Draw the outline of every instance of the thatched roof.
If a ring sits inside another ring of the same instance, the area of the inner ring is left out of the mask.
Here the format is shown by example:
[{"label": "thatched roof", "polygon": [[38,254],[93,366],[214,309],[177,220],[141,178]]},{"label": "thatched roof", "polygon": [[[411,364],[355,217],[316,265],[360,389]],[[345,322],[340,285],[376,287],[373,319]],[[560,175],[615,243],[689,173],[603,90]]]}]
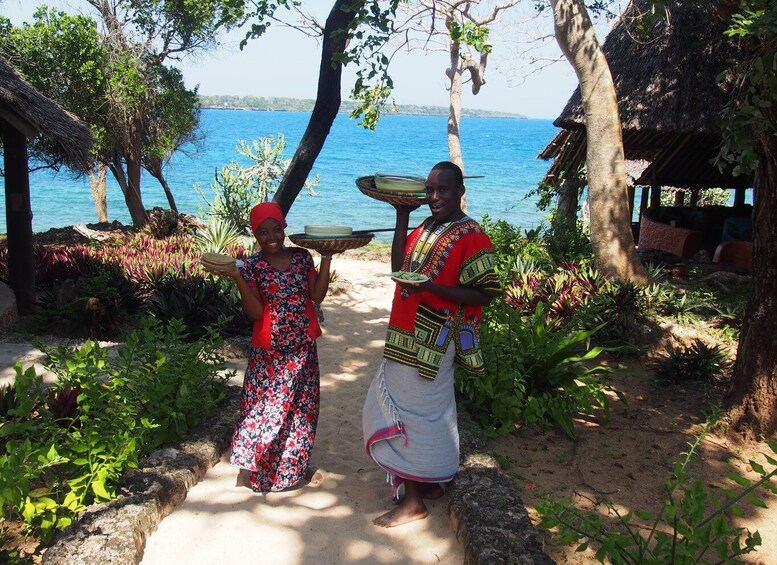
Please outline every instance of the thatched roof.
[{"label": "thatched roof", "polygon": [[[737,186],[752,186],[752,179],[734,178],[729,173],[721,173],[710,162],[717,154],[721,139],[721,115],[733,88],[732,63],[738,56],[738,43],[723,36],[724,27],[714,13],[715,0],[699,0],[693,3],[673,1],[669,3],[667,19],[659,18],[648,33],[638,31],[635,4],[630,4],[606,38],[603,48],[610,67],[616,89],[626,159],[640,159],[652,162],[636,184],[660,184],[680,187]],[[541,158],[556,159],[547,176],[550,181],[562,171],[575,169],[585,158],[585,118],[579,86],[554,124],[563,129],[541,154]]]},{"label": "thatched roof", "polygon": [[40,134],[40,144],[49,154],[57,156],[52,161],[62,161],[75,170],[86,171],[90,164],[89,152],[92,142],[89,127],[76,117],[42,94],[22,78],[6,60],[0,57],[0,120],[6,121],[31,141]]}]

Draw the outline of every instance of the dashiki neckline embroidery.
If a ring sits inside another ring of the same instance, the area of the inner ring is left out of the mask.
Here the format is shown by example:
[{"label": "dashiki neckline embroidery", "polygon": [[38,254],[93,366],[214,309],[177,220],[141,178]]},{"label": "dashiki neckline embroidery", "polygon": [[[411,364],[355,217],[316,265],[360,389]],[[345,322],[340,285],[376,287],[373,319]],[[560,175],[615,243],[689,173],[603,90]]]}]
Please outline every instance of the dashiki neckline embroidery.
[{"label": "dashiki neckline embroidery", "polygon": [[[462,224],[466,222],[473,222],[472,218],[465,215],[461,219],[443,223],[433,229],[424,229],[417,240],[414,243],[413,247],[407,257],[404,269],[415,272],[434,278],[434,275],[438,274],[442,267],[442,263],[446,257],[443,257],[437,244],[440,239],[453,228],[459,227],[456,224]],[[429,223],[434,223],[430,218]]]}]

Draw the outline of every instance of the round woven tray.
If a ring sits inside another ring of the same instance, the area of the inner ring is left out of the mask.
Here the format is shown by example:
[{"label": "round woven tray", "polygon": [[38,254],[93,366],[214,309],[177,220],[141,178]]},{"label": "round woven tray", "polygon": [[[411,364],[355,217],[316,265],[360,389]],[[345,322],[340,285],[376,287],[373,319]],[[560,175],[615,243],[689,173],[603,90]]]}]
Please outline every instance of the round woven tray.
[{"label": "round woven tray", "polygon": [[299,246],[314,250],[320,253],[336,253],[365,246],[373,239],[374,234],[369,234],[328,238],[317,237],[313,237],[302,234],[293,234],[288,236],[291,242]]},{"label": "round woven tray", "polygon": [[372,198],[392,204],[404,206],[420,206],[427,202],[425,196],[420,196],[412,193],[392,192],[377,189],[374,182],[374,176],[363,176],[356,179],[356,185],[362,193]]}]

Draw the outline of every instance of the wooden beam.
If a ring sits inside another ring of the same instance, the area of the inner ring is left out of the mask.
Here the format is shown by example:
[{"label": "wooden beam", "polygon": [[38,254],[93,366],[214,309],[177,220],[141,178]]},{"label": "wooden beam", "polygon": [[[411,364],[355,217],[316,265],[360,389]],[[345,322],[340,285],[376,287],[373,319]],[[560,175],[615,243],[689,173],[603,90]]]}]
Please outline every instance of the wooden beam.
[{"label": "wooden beam", "polygon": [[31,141],[38,135],[39,129],[27,120],[18,112],[14,110],[4,102],[0,101],[0,120],[4,120],[20,133],[25,136],[26,139]]}]

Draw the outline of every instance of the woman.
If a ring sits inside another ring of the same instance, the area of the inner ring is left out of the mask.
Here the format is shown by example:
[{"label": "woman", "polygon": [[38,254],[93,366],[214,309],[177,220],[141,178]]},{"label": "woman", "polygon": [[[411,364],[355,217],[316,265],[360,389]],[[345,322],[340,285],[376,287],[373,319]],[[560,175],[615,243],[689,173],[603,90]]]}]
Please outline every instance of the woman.
[{"label": "woman", "polygon": [[479,346],[479,326],[482,307],[500,292],[494,269],[493,246],[481,226],[461,211],[461,200],[465,191],[461,169],[451,162],[442,162],[433,167],[426,180],[426,195],[431,215],[408,236],[409,213],[413,208],[396,206],[397,218],[392,250],[392,270],[412,271],[427,276],[428,280],[420,284],[398,283],[393,302],[382,363],[369,389],[363,411],[364,442],[369,456],[390,475],[395,498],[400,484],[404,484],[405,496],[394,509],[376,518],[373,523],[382,527],[391,527],[427,517],[428,512],[423,500],[444,495],[440,484],[452,479],[459,466],[459,442],[454,391],[454,363],[476,372],[484,371]]},{"label": "woman", "polygon": [[254,322],[249,361],[244,380],[240,419],[233,433],[231,463],[241,469],[237,484],[259,492],[284,490],[297,484],[304,479],[310,480],[308,465],[315,437],[319,408],[319,367],[315,339],[321,335],[313,304],[322,302],[328,291],[331,255],[322,255],[320,269],[317,273],[310,252],[301,248],[289,248],[284,245],[286,221],[278,204],[267,202],[255,206],[250,213],[251,226],[260,250],[247,259],[242,267],[218,273],[235,279],[240,295],[243,309]]}]

